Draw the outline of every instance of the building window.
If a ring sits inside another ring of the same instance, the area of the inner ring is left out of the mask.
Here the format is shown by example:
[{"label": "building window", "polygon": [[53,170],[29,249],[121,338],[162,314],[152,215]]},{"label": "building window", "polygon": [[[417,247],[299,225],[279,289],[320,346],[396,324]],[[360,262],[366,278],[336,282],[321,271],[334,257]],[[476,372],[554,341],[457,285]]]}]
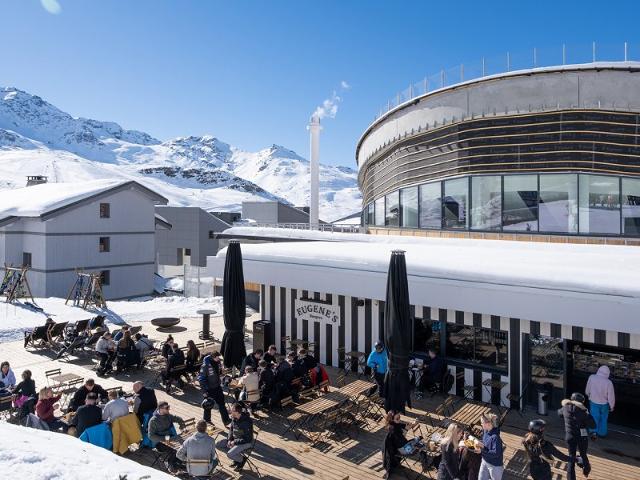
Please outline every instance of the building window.
[{"label": "building window", "polygon": [[110,285],[110,270],[104,270],[100,272],[100,277],[101,285],[106,286]]},{"label": "building window", "polygon": [[580,233],[603,234],[620,234],[620,183],[619,178],[609,176],[579,175],[579,227]]},{"label": "building window", "polygon": [[515,231],[538,232],[538,175],[514,175],[503,177],[503,230],[508,231]]},{"label": "building window", "polygon": [[467,209],[468,211],[468,178],[461,178],[459,179],[445,181],[444,184],[443,212],[444,228],[459,229],[463,229],[468,228]]},{"label": "building window", "polygon": [[375,206],[373,202],[372,202],[368,205],[367,209],[366,224],[369,225],[375,225]]},{"label": "building window", "polygon": [[110,204],[108,203],[100,203],[100,218],[110,218]]},{"label": "building window", "polygon": [[385,226],[385,197],[380,197],[375,202],[375,226]]},{"label": "building window", "polygon": [[501,230],[502,203],[501,188],[501,176],[479,176],[477,177],[472,177],[471,184],[472,188],[471,207],[471,228],[479,230]]},{"label": "building window", "polygon": [[185,252],[184,255],[187,256],[191,256],[191,249],[189,248],[185,248]]},{"label": "building window", "polygon": [[400,192],[401,216],[402,224],[403,227],[416,228],[418,227],[418,187],[412,187],[403,189]]},{"label": "building window", "polygon": [[210,230],[208,233],[208,238],[210,239],[214,239],[214,231]]},{"label": "building window", "polygon": [[638,179],[622,178],[622,233],[625,235],[629,235],[640,236],[640,180]]},{"label": "building window", "polygon": [[578,218],[577,211],[577,175],[571,174],[551,174],[547,175],[540,175],[539,216],[539,230],[543,232],[566,233],[577,233],[577,222]]},{"label": "building window", "polygon": [[506,372],[508,364],[508,332],[499,330],[448,323],[446,333],[446,356],[452,360],[470,364],[477,366],[499,370]]},{"label": "building window", "polygon": [[420,227],[430,229],[438,229],[442,228],[442,223],[441,218],[442,214],[441,195],[441,182],[420,185]]},{"label": "building window", "polygon": [[32,254],[28,252],[23,252],[23,255],[22,266],[27,267],[31,267],[32,265]]},{"label": "building window", "polygon": [[440,352],[440,338],[441,326],[440,322],[427,319],[415,318],[414,321],[414,346],[413,350],[417,352],[426,352],[431,349],[438,353]]},{"label": "building window", "polygon": [[110,250],[110,237],[100,237],[99,240],[99,251],[102,252],[109,252]]},{"label": "building window", "polygon": [[385,226],[398,227],[399,225],[400,208],[399,201],[399,191],[386,195],[385,218]]}]

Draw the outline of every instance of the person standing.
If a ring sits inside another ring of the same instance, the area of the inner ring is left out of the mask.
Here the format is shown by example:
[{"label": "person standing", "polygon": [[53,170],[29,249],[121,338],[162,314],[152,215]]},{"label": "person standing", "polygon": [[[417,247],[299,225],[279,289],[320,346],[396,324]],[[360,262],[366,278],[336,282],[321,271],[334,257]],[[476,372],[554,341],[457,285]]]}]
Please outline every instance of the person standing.
[{"label": "person standing", "polygon": [[608,366],[602,364],[595,374],[590,375],[587,383],[585,392],[590,401],[590,412],[596,422],[596,427],[591,432],[593,441],[598,437],[606,437],[607,433],[607,425],[609,412],[613,412],[615,405],[615,395],[613,383],[610,379],[610,370]]},{"label": "person standing", "polygon": [[384,398],[384,380],[387,370],[387,363],[388,361],[387,352],[382,342],[378,341],[374,345],[374,349],[370,354],[367,360],[367,366],[372,370],[374,379],[377,385],[379,394],[380,397]]},{"label": "person standing", "polygon": [[595,422],[585,406],[585,397],[580,393],[573,393],[570,399],[564,399],[561,403],[562,407],[558,411],[559,416],[563,417],[565,426],[565,440],[568,446],[569,458],[567,472],[567,480],[576,480],[575,466],[577,462],[577,452],[579,452],[581,457],[583,473],[587,477],[591,470],[590,463],[587,455],[588,445],[588,428],[595,428]]},{"label": "person standing", "polygon": [[216,351],[204,358],[202,366],[199,373],[198,380],[201,387],[204,398],[202,403],[203,411],[203,418],[206,422],[211,423],[211,411],[213,402],[217,404],[223,424],[226,426],[230,423],[230,418],[225,404],[221,381],[222,369],[220,353]]},{"label": "person standing", "polygon": [[481,480],[501,480],[504,471],[503,462],[503,445],[497,425],[497,415],[490,413],[481,416],[481,422],[484,433],[482,441],[479,445],[482,457],[478,479]]},{"label": "person standing", "polygon": [[437,480],[457,480],[461,478],[460,469],[461,458],[458,445],[463,436],[463,431],[457,423],[450,423],[444,436],[440,443],[442,454],[441,460],[438,467]]},{"label": "person standing", "polygon": [[542,419],[535,419],[529,422],[528,431],[522,442],[529,461],[529,474],[533,480],[552,480],[552,473],[550,463],[546,460],[552,460],[556,458],[563,461],[567,461],[568,457],[559,451],[548,441],[544,437],[544,431],[546,424]]}]

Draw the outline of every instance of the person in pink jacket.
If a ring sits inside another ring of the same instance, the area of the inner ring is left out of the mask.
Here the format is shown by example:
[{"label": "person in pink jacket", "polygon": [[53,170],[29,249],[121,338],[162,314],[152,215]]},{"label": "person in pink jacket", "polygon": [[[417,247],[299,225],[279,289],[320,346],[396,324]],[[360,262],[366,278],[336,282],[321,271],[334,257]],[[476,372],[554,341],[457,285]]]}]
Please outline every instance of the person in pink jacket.
[{"label": "person in pink jacket", "polygon": [[593,440],[596,436],[603,437],[607,436],[607,421],[609,412],[613,412],[615,404],[615,395],[613,383],[610,379],[610,371],[608,366],[604,365],[599,367],[597,373],[590,375],[586,387],[585,393],[589,397],[590,405],[590,412],[596,423],[596,429],[591,432]]}]

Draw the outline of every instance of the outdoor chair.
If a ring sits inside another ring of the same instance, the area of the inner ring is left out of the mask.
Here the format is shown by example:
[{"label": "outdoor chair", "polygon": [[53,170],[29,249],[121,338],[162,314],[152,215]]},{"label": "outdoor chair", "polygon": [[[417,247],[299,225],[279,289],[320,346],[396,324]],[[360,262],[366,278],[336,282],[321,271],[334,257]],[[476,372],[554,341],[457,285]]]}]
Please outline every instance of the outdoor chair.
[{"label": "outdoor chair", "polygon": [[122,387],[123,386],[120,386],[116,387],[106,388],[105,390],[107,393],[108,394],[112,391],[117,393],[117,397],[123,397],[124,395],[124,391]]},{"label": "outdoor chair", "polygon": [[74,326],[75,324],[74,336],[78,336],[85,332],[88,328],[89,323],[91,319],[83,319],[85,320],[80,320],[76,322],[75,322]]},{"label": "outdoor chair", "polygon": [[61,375],[61,370],[62,369],[58,368],[57,369],[53,369],[45,371],[45,376],[47,380],[47,384],[50,388],[52,386],[50,382],[50,378],[56,376]]},{"label": "outdoor chair", "polygon": [[62,384],[56,389],[55,393],[61,395],[60,404],[60,409],[63,410],[67,408],[76,390],[80,388],[84,383],[84,378],[79,378]]},{"label": "outdoor chair", "polygon": [[48,338],[47,343],[51,348],[55,348],[57,343],[62,342],[65,330],[65,329],[69,322],[63,322],[61,323],[57,323],[52,326],[47,332],[47,336]]},{"label": "outdoor chair", "polygon": [[522,390],[521,394],[519,395],[511,393],[507,394],[506,398],[510,401],[511,405],[516,404],[517,406],[515,409],[518,414],[522,417],[526,409],[526,402],[523,402],[523,399],[525,399],[530,383],[527,383]]},{"label": "outdoor chair", "polygon": [[254,434],[252,442],[250,448],[244,450],[241,454],[243,458],[242,465],[242,469],[246,465],[248,466],[250,471],[254,472],[258,478],[261,478],[261,475],[257,466],[252,460],[252,456],[257,440],[260,431],[258,428],[254,428]]},{"label": "outdoor chair", "polygon": [[302,433],[301,429],[303,424],[307,417],[303,414],[299,412],[294,412],[289,415],[282,418],[286,421],[286,427],[281,436],[285,437],[290,430],[294,435],[297,441]]},{"label": "outdoor chair", "polygon": [[30,345],[37,348],[45,346],[48,344],[49,338],[48,334],[49,330],[52,326],[51,324],[48,325],[38,326],[33,329],[29,334],[25,332],[25,336],[24,347],[26,348]]}]

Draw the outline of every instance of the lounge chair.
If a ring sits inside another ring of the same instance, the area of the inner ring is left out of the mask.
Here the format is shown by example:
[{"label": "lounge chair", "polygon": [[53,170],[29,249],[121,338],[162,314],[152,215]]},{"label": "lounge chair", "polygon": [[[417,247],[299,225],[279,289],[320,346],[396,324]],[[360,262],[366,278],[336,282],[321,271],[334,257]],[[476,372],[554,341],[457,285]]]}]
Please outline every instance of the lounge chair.
[{"label": "lounge chair", "polygon": [[36,327],[30,332],[25,332],[24,347],[26,348],[30,345],[33,347],[42,347],[47,345],[49,341],[48,333],[54,324],[50,323],[48,324]]},{"label": "lounge chair", "polygon": [[68,324],[68,322],[59,323],[53,324],[47,333],[48,338],[47,342],[50,348],[56,348],[58,343],[62,342],[65,331],[65,329]]}]

